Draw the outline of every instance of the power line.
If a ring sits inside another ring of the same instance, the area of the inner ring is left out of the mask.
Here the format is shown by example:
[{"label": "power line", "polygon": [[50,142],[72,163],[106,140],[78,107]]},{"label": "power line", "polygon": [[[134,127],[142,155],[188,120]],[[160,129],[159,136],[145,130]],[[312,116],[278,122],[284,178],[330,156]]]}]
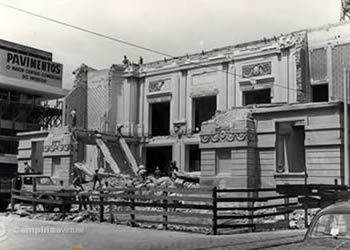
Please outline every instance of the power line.
[{"label": "power line", "polygon": [[0,5],[7,8],[11,9],[30,15],[55,23],[74,29],[94,35],[120,43],[140,49],[148,51],[154,53],[169,57],[173,57],[172,56],[163,52],[153,49],[149,48],[130,42],[107,35],[91,30],[77,26],[77,25],[70,24],[59,20],[38,14],[27,10],[23,9],[10,5],[0,2]]},{"label": "power line", "polygon": [[[154,53],[160,55],[168,57],[171,59],[178,59],[179,57],[171,55],[167,53],[157,50],[140,45],[120,39],[91,30],[67,23],[60,20],[49,17],[42,15],[20,8],[0,2],[0,6],[1,6],[27,14],[39,18],[58,24],[74,29],[91,34],[97,36],[116,42],[133,47]],[[255,80],[228,70],[229,71],[225,71],[209,65],[204,65],[199,62],[192,62],[192,63],[202,67],[210,68],[216,71],[225,73],[243,78],[249,79],[255,82]],[[291,88],[278,84],[274,83],[274,86],[276,86],[290,90],[295,91],[300,91],[300,89]]]}]

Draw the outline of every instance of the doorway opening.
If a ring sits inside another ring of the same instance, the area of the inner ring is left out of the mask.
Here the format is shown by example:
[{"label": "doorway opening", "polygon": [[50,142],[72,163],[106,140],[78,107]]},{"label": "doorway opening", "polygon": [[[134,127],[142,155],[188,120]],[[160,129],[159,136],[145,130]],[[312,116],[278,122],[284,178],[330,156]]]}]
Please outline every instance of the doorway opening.
[{"label": "doorway opening", "polygon": [[193,98],[193,119],[194,117],[193,124],[193,132],[195,133],[199,133],[201,129],[201,123],[210,119],[215,115],[217,106],[216,102],[216,96],[211,96],[207,97]]},{"label": "doorway opening", "polygon": [[152,174],[154,173],[157,166],[159,167],[162,176],[168,176],[169,172],[169,165],[172,160],[172,146],[164,146],[160,147],[152,147],[146,148],[146,164],[147,172],[148,174]]},{"label": "doorway opening", "polygon": [[150,104],[150,118],[151,124],[150,123],[151,131],[151,135],[154,136],[166,136],[170,134],[170,129],[169,131],[170,123],[170,102],[162,102],[160,103],[154,103]]},{"label": "doorway opening", "polygon": [[192,172],[200,171],[200,152],[199,145],[188,145],[187,147],[186,145],[187,163],[186,171],[191,172]]}]

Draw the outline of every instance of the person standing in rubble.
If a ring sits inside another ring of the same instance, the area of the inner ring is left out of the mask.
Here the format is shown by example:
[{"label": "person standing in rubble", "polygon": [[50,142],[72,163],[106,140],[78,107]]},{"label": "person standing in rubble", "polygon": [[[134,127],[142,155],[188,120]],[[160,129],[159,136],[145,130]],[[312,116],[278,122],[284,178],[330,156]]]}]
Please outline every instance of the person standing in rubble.
[{"label": "person standing in rubble", "polygon": [[178,171],[178,169],[176,161],[171,161],[169,165],[169,177],[174,180],[174,178],[175,180],[177,175],[176,174]]},{"label": "person standing in rubble", "polygon": [[95,172],[94,176],[93,177],[93,190],[95,190],[97,182],[99,183],[99,186],[101,186],[101,179],[100,179],[98,171],[100,169],[96,169]]},{"label": "person standing in rubble", "polygon": [[24,173],[34,173],[35,172],[33,168],[27,163],[29,162],[25,162],[24,165]]},{"label": "person standing in rubble", "polygon": [[82,185],[83,183],[82,177],[80,173],[76,172],[75,171],[74,176],[72,183],[73,185],[79,192],[84,191],[84,189]]},{"label": "person standing in rubble", "polygon": [[139,180],[142,182],[145,182],[146,178],[147,171],[144,165],[140,165],[137,172]]},{"label": "person standing in rubble", "polygon": [[154,171],[154,176],[156,179],[160,178],[161,174],[161,172],[159,166],[156,166],[155,173]]},{"label": "person standing in rubble", "polygon": [[77,117],[77,112],[75,108],[70,112],[71,124],[72,129],[74,127],[76,127]]}]

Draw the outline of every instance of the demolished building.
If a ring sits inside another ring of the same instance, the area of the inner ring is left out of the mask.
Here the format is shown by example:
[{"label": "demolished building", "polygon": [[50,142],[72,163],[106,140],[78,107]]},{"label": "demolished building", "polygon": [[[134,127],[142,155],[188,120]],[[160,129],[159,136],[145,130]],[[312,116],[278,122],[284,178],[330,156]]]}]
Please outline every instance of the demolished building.
[{"label": "demolished building", "polygon": [[[64,125],[70,126],[70,111],[77,110],[77,129],[122,136],[135,159],[134,164],[145,164],[148,173],[153,173],[158,166],[164,176],[169,173],[169,161],[176,161],[180,171],[199,173],[201,185],[213,185],[229,187],[273,187],[279,184],[301,184],[307,179],[308,183],[333,183],[336,178],[341,184],[349,176],[344,176],[344,166],[343,77],[343,69],[350,66],[350,22],[338,23],[246,43],[215,49],[210,51],[142,64],[126,63],[119,65],[112,65],[109,69],[97,70],[84,65],[75,71],[76,79],[74,88],[65,98]],[[89,165],[97,166],[99,146],[81,144],[78,160],[85,160]],[[114,157],[118,162],[118,153]]]}]

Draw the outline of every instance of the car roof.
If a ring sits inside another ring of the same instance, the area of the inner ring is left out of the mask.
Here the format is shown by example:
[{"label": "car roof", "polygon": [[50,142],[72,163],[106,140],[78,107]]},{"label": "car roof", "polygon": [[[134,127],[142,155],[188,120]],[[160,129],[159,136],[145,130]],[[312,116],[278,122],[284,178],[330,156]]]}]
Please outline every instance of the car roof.
[{"label": "car roof", "polygon": [[350,200],[346,201],[344,201],[338,202],[327,207],[320,211],[322,212],[319,213],[325,214],[325,213],[342,212],[346,212],[350,213]]}]

